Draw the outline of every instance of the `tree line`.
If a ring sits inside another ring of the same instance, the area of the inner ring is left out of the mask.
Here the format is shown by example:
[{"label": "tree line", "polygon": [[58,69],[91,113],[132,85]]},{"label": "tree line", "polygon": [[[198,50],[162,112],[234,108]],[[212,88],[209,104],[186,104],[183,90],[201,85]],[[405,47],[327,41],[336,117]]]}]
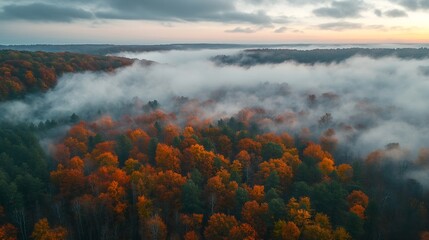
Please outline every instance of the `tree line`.
[{"label": "tree line", "polygon": [[114,69],[132,64],[133,60],[124,58],[109,56],[96,56],[66,52],[56,53],[20,51],[7,50],[0,50],[0,100],[7,100],[22,97],[27,93],[44,92],[55,86],[59,77],[66,73],[88,71],[113,71]]}]

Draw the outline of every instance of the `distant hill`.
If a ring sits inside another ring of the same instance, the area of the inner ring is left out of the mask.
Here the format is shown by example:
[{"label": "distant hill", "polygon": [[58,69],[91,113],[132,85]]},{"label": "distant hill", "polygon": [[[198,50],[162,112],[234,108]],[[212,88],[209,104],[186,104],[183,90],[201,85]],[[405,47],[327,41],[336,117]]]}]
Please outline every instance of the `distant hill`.
[{"label": "distant hill", "polygon": [[328,64],[341,62],[355,56],[364,56],[372,58],[395,57],[402,59],[422,59],[429,58],[429,48],[339,48],[337,49],[317,49],[307,50],[285,49],[258,49],[246,50],[234,55],[219,55],[212,58],[214,62],[220,65],[237,65],[245,67],[249,67],[261,64],[277,64],[285,62],[294,62],[302,64],[310,64],[323,63]]},{"label": "distant hill", "polygon": [[58,53],[37,52],[6,50],[0,50],[0,101],[9,99],[13,99],[21,97],[26,93],[43,92],[55,86],[57,82],[58,77],[65,73],[87,71],[111,71],[117,68],[133,64],[134,60],[118,57],[114,57],[96,56],[66,52]]},{"label": "distant hill", "polygon": [[[143,52],[158,51],[181,50],[194,50],[211,49],[254,48],[280,47],[285,45],[272,45],[250,44],[213,44],[201,43],[199,44],[172,44],[150,45],[123,45],[101,44],[80,44],[58,45],[41,44],[31,45],[0,45],[0,49],[8,50],[31,51],[61,52],[71,52],[102,55],[111,54],[121,52]],[[309,46],[305,44],[296,44],[294,45],[287,45],[290,47]]]}]

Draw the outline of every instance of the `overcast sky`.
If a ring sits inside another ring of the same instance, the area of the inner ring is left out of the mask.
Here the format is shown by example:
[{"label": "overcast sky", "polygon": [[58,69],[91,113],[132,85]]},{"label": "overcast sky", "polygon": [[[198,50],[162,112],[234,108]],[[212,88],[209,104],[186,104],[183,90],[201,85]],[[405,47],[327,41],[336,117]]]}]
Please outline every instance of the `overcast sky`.
[{"label": "overcast sky", "polygon": [[140,44],[196,42],[227,43],[388,43],[429,43],[429,0],[257,0],[0,0],[0,44],[65,43],[95,43]]}]

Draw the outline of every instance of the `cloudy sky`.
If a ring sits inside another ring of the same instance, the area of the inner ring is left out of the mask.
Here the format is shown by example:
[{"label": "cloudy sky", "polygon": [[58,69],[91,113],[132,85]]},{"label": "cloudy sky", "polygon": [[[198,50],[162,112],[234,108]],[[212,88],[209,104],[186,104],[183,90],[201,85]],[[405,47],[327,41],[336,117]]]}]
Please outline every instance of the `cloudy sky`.
[{"label": "cloudy sky", "polygon": [[273,0],[0,0],[0,44],[65,43],[95,43],[142,44],[189,42],[234,43],[400,43],[429,43],[429,0]]}]

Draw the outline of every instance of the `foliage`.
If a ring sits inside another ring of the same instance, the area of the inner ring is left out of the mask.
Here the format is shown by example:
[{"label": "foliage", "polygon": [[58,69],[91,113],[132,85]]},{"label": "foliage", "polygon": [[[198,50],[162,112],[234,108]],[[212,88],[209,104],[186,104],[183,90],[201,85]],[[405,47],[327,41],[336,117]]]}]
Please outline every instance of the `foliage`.
[{"label": "foliage", "polygon": [[58,53],[36,52],[5,50],[0,50],[0,100],[11,99],[24,96],[25,93],[44,92],[55,86],[59,77],[66,73],[88,71],[111,71],[116,68],[133,64],[133,60],[117,57],[112,57],[96,56],[66,52]]}]

